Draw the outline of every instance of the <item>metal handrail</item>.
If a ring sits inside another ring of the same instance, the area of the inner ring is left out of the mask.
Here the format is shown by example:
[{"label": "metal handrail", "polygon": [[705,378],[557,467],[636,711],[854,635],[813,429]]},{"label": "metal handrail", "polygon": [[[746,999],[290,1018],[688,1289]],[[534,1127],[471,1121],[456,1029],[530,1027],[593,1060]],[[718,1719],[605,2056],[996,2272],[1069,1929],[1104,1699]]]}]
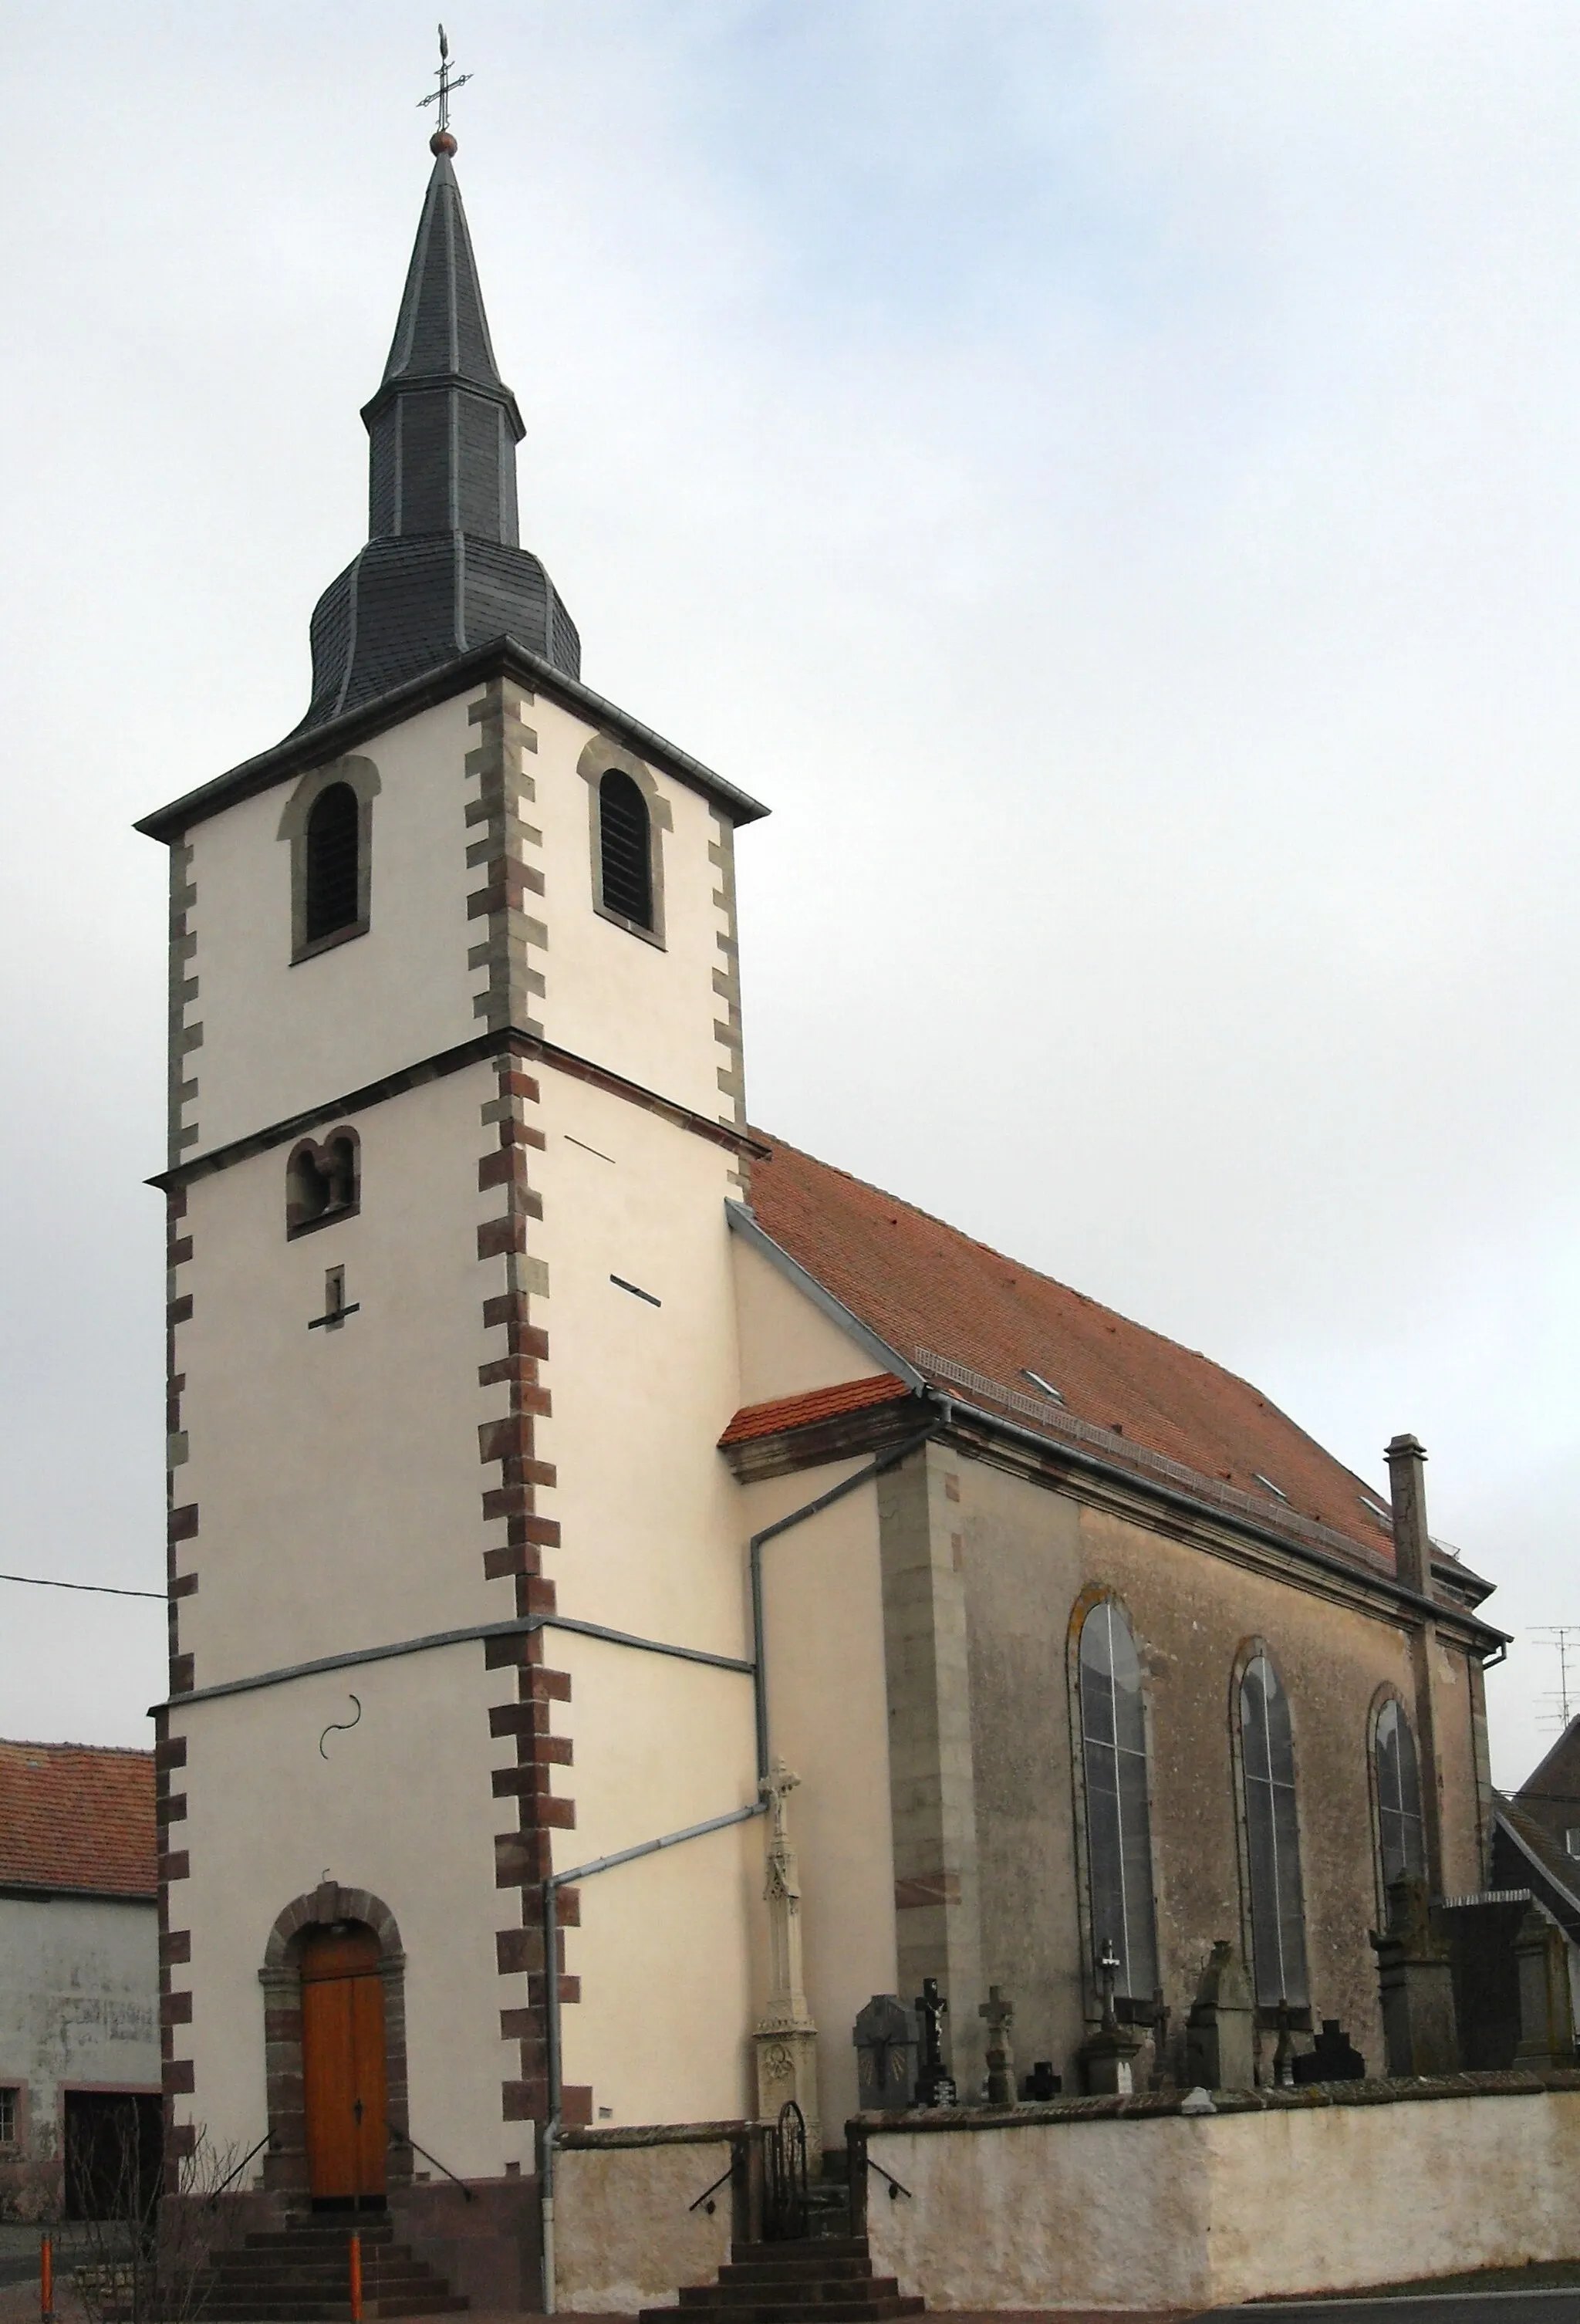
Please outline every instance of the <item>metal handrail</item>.
[{"label": "metal handrail", "polygon": [[410,2136],[409,2133],[392,2128],[390,2132],[390,2144],[407,2146],[430,2163],[460,2188],[465,2200],[470,2203],[475,2200],[475,2190],[461,2179],[440,2160]]},{"label": "metal handrail", "polygon": [[869,2153],[863,2154],[867,2167],[878,2174],[888,2185],[890,2201],[896,2200],[902,2194],[910,2200],[914,2200],[913,2191],[896,2179],[873,2159]]},{"label": "metal handrail", "polygon": [[733,2163],[688,2207],[688,2212],[695,2212],[705,2204],[711,2215],[716,2207],[709,2200],[731,2179]]},{"label": "metal handrail", "polygon": [[240,2161],[219,2184],[211,2192],[207,2200],[207,2206],[211,2210],[216,2208],[219,2198],[247,2166],[264,2148],[272,2146],[275,2135],[271,2128]]}]

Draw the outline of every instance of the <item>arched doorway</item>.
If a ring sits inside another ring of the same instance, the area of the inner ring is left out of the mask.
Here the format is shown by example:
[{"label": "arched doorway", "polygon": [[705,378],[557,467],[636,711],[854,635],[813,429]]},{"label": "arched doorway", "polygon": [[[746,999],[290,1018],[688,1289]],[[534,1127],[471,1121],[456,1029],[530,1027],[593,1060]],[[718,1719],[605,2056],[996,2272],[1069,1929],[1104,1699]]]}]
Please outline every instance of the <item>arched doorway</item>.
[{"label": "arched doorway", "polygon": [[385,2201],[388,2125],[385,2057],[384,1988],[379,1938],[366,1924],[343,1923],[312,1928],[304,1938],[300,1957],[303,2090],[309,2189],[315,2207],[379,2208]]}]

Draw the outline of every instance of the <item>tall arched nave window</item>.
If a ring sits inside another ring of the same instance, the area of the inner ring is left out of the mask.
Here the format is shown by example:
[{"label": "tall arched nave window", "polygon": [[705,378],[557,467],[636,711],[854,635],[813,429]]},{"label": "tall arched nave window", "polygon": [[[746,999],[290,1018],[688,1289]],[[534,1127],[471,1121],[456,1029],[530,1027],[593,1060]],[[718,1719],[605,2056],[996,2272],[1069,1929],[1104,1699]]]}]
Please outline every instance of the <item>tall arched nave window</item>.
[{"label": "tall arched nave window", "polygon": [[1288,1697],[1270,1656],[1260,1646],[1245,1664],[1240,1678],[1238,1708],[1247,1854],[1246,1865],[1257,2005],[1263,2007],[1309,2003],[1292,1729]]},{"label": "tall arched nave window", "polygon": [[1091,1941],[1095,1964],[1111,1945],[1119,1961],[1115,1990],[1121,1996],[1151,2002],[1159,1984],[1150,1831],[1149,1776],[1141,1663],[1124,1609],[1110,1597],[1091,1607],[1080,1628],[1079,1666],[1079,1714],[1085,1787]]},{"label": "tall arched nave window", "polygon": [[1384,1887],[1403,1877],[1425,1877],[1426,1859],[1417,1752],[1410,1723],[1398,1699],[1391,1696],[1379,1710],[1374,1730],[1374,1760],[1382,1872]]}]

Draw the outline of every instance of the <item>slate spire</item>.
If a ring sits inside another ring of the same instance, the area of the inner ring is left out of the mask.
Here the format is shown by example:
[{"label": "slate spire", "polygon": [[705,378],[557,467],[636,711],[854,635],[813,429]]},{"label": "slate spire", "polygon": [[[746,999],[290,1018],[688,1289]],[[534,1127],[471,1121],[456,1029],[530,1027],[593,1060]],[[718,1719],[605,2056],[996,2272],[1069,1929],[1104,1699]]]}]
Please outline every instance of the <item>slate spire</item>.
[{"label": "slate spire", "polygon": [[382,384],[362,413],[371,438],[370,537],[455,530],[517,546],[515,447],[526,433],[513,394],[499,378],[466,220],[449,152],[436,154]]},{"label": "slate spire", "polygon": [[383,380],[362,414],[370,437],[369,542],[319,600],[312,620],[313,694],[304,729],[325,723],[504,634],[574,678],[580,675],[578,634],[537,558],[519,547],[515,448],[526,431],[513,393],[499,376],[461,194],[453,166],[455,140],[443,128],[430,142],[434,159]]}]

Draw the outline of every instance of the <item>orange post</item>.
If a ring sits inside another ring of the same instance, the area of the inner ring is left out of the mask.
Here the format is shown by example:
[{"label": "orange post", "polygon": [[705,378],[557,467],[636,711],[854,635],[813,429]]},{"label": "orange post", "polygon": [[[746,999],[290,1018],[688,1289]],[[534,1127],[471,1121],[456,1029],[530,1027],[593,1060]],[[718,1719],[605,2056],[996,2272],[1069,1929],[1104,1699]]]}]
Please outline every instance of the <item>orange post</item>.
[{"label": "orange post", "polygon": [[40,2266],[41,2324],[54,2324],[52,2238],[47,2232],[41,2238]]},{"label": "orange post", "polygon": [[362,2256],[360,2233],[354,2231],[350,2236],[349,2264],[351,2324],[363,2324]]}]

